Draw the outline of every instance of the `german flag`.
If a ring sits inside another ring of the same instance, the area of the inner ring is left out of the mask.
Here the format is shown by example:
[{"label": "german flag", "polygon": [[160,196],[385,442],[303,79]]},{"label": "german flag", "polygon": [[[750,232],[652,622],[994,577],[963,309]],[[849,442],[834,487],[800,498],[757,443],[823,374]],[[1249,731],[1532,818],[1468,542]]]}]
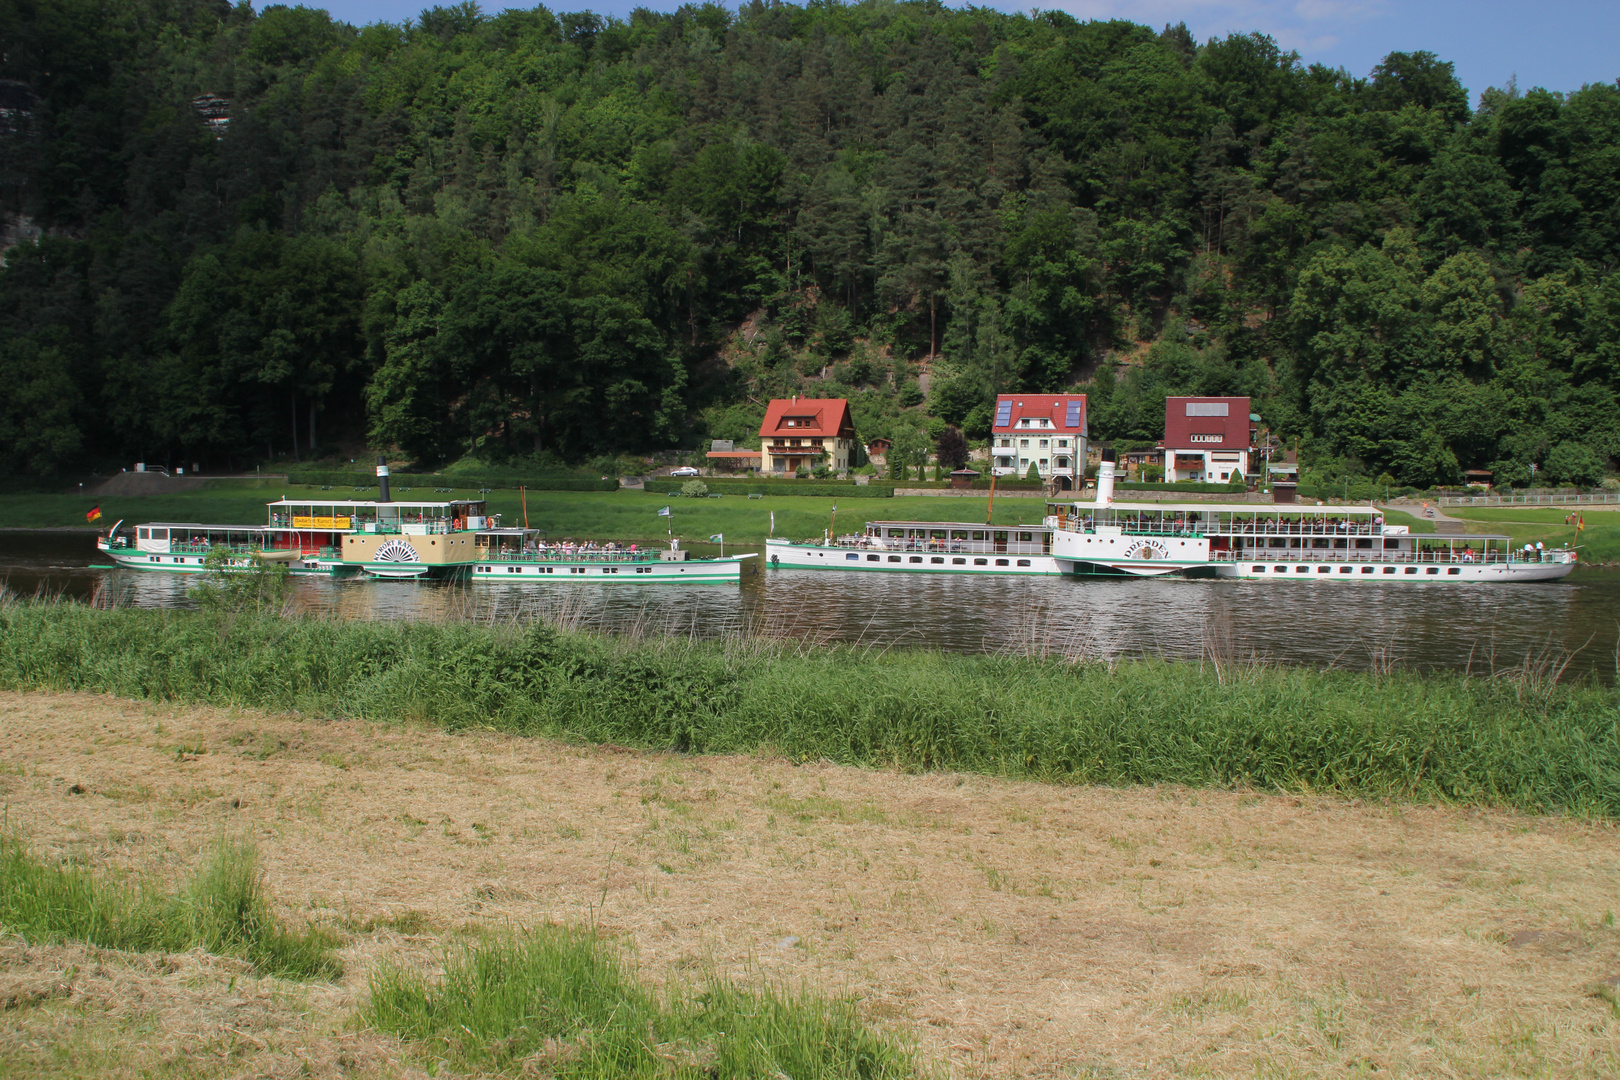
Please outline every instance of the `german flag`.
[{"label": "german flag", "polygon": [[99,520],[102,515],[98,504],[86,513],[87,522],[93,523]]}]

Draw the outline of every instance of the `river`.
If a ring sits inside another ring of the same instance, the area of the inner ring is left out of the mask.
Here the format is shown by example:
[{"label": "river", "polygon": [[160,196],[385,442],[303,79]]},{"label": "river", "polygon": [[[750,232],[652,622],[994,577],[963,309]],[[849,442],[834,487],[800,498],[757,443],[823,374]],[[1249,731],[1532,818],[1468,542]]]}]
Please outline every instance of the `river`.
[{"label": "river", "polygon": [[[757,631],[813,642],[852,642],[873,647],[929,647],[958,652],[1051,652],[1100,658],[1143,655],[1192,660],[1208,654],[1319,667],[1443,669],[1501,672],[1526,662],[1569,662],[1568,671],[1613,681],[1620,624],[1620,574],[1579,571],[1566,581],[1543,584],[1433,586],[1150,580],[1043,579],[769,570],[761,567],[734,586],[538,585],[446,584],[295,578],[291,603],[299,611],[350,618],[382,619],[459,618],[522,622],[538,618],[600,631],[710,635]],[[42,592],[142,607],[186,607],[195,576],[95,569],[94,538],[86,532],[0,532],[0,579],[21,596]]]}]

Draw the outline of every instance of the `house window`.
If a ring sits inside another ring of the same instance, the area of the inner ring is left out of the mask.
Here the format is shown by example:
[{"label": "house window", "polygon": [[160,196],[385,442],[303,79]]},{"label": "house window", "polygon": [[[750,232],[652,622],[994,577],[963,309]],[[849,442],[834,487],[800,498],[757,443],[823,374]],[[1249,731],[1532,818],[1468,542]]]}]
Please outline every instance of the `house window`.
[{"label": "house window", "polygon": [[1202,434],[1194,433],[1189,436],[1189,440],[1194,443],[1220,443],[1223,437],[1218,434]]},{"label": "house window", "polygon": [[1048,467],[1048,459],[1043,458],[1039,460],[1039,468],[1045,471]]},{"label": "house window", "polygon": [[1012,446],[1010,438],[1002,438],[999,442],[999,447],[1008,447]]},{"label": "house window", "polygon": [[1067,448],[1070,442],[1066,439],[1057,440],[1057,446],[1060,448]]},{"label": "house window", "polygon": [[1043,439],[1039,441],[1039,448],[1048,448],[1049,440]]},{"label": "house window", "polygon": [[1030,440],[1026,439],[1022,439],[1019,443],[1020,447],[1025,447],[1027,448],[1030,444]]}]

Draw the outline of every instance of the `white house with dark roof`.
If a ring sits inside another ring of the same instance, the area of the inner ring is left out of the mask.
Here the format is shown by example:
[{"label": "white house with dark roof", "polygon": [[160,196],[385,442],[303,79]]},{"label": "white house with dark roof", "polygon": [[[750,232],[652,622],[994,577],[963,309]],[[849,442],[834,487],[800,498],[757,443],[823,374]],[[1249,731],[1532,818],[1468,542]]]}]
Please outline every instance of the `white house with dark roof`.
[{"label": "white house with dark roof", "polygon": [[1244,475],[1249,473],[1253,433],[1249,397],[1187,397],[1173,396],[1166,399],[1164,454],[1167,481],[1228,482],[1234,473]]}]

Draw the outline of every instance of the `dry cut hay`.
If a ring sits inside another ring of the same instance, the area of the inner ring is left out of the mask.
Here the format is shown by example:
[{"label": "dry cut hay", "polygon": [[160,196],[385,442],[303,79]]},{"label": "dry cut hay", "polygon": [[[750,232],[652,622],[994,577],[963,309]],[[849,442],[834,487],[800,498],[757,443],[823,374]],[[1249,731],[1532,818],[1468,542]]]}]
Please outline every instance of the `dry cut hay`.
[{"label": "dry cut hay", "polygon": [[[213,1042],[181,1038],[205,1003],[180,996],[192,975],[141,972],[142,958],[122,962],[140,1020],[100,1028],[50,987],[56,968],[0,964],[26,983],[0,1037],[0,1063],[46,1063],[98,1030],[123,1057],[107,1059],[114,1075],[130,1060],[209,1075],[278,1071],[294,1051],[385,1075],[423,1065],[413,1049],[343,1027],[360,1007],[366,975],[385,959],[437,970],[447,943],[514,924],[591,924],[632,948],[641,975],[656,985],[689,985],[713,974],[855,994],[870,1021],[919,1039],[923,1055],[961,1076],[1218,1075],[1608,1076],[1620,1073],[1620,935],[1614,927],[1620,847],[1613,824],[1452,808],[1364,805],[1323,797],[1165,789],[1077,789],[949,774],[905,775],[741,757],[682,757],[517,738],[145,705],[85,695],[0,695],[1,783],[12,821],[43,848],[109,868],[184,870],[221,830],[253,839],[286,919],[307,919],[346,935],[344,981],[335,985],[237,981],[288,1005],[248,1025],[226,1059]],[[170,1003],[151,981],[179,988]],[[206,985],[232,985],[220,968]]]}]

